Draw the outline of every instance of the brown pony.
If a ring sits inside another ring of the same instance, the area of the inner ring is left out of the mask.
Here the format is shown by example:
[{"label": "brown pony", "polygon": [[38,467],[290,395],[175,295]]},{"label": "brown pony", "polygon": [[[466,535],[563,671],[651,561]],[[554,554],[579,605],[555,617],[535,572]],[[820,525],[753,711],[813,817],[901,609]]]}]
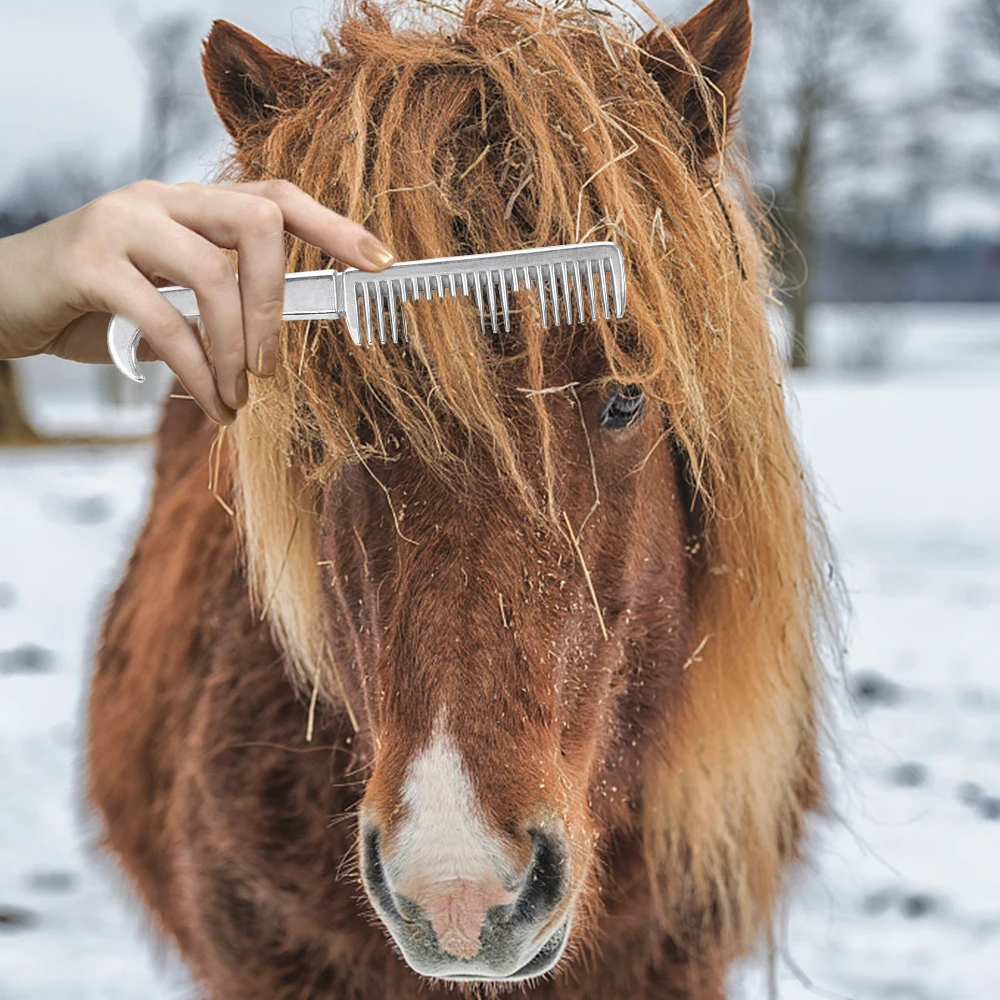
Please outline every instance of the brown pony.
[{"label": "brown pony", "polygon": [[[404,259],[614,238],[623,249],[629,281],[626,318],[543,330],[534,298],[522,295],[509,333],[483,337],[470,303],[449,299],[410,306],[408,346],[358,349],[331,323],[285,323],[277,378],[258,381],[232,432],[220,437],[188,401],[170,401],[160,431],[153,504],[107,618],[90,700],[89,797],[103,818],[106,837],[155,920],[214,1000],[417,997],[433,982],[540,998],[723,997],[727,966],[766,937],[784,878],[799,856],[805,815],[821,803],[817,745],[834,573],[785,416],[781,366],[766,324],[767,267],[726,142],[751,43],[747,0],[716,0],[682,27],[639,33],[587,7],[516,0],[472,0],[437,25],[369,3],[345,13],[317,64],[277,53],[225,22],[216,22],[203,53],[209,92],[236,146],[228,177],[288,180],[375,231]],[[318,249],[289,239],[288,271],[333,266]]]}]

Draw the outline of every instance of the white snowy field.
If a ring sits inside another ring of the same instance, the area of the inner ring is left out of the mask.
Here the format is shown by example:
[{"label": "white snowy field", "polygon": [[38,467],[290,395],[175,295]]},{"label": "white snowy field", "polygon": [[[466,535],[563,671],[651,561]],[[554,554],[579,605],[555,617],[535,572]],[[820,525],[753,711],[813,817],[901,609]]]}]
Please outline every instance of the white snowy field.
[{"label": "white snowy field", "polygon": [[[854,607],[845,685],[855,698],[839,698],[839,763],[830,763],[836,816],[814,823],[810,868],[797,879],[784,925],[775,972],[781,998],[840,997],[904,1000],[986,1000],[1000,995],[1000,475],[995,438],[1000,421],[1000,310],[839,307],[817,313],[819,370],[793,381],[802,443],[818,480]],[[116,578],[145,505],[150,483],[149,446],[0,452],[0,980],[0,1000],[173,1000],[192,993],[177,968],[159,960],[139,916],[107,869],[90,855],[80,802],[81,713],[91,644],[104,597]],[[46,380],[35,378],[31,397],[47,426],[64,427],[88,408],[68,392],[46,398]],[[770,994],[761,962],[734,976],[733,996],[762,999]],[[871,351],[872,333],[880,333],[880,349]]]}]

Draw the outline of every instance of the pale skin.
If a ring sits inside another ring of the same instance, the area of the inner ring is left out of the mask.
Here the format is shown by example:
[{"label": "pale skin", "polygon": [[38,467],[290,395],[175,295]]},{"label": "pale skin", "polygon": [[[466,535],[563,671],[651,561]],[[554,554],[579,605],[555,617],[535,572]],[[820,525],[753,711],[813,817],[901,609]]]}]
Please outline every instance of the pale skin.
[{"label": "pale skin", "polygon": [[[164,360],[205,412],[220,424],[232,423],[248,395],[247,371],[264,378],[274,375],[284,292],[286,231],[320,248],[336,260],[366,270],[380,270],[394,261],[392,253],[363,226],[320,205],[290,181],[266,181],[213,185],[140,181],[106,195],[75,211],[23,233],[0,239],[0,359],[49,354],[84,363],[110,363],[106,340],[109,317],[119,311],[137,323],[143,331],[139,360]],[[182,317],[155,289],[170,283],[195,288],[211,358],[210,364],[196,327]],[[239,280],[225,249],[238,251]]]}]

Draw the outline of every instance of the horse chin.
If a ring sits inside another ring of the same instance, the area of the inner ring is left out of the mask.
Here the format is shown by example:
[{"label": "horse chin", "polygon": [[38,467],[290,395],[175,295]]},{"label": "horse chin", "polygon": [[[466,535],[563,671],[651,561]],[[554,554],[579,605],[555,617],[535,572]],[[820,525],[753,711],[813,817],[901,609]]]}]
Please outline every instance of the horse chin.
[{"label": "horse chin", "polygon": [[561,959],[569,939],[572,914],[567,914],[555,931],[547,938],[531,959],[509,974],[492,974],[475,970],[475,962],[469,963],[469,969],[440,970],[430,971],[415,966],[407,960],[413,970],[426,977],[442,981],[461,983],[476,983],[511,984],[537,978],[551,971]]}]

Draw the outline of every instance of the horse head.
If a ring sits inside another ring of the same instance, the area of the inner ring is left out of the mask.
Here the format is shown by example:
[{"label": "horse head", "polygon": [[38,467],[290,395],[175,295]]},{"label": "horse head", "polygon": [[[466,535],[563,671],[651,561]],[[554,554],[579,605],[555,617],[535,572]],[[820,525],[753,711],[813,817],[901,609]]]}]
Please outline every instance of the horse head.
[{"label": "horse head", "polygon": [[[750,46],[747,0],[716,0],[673,32],[661,26],[635,40],[587,7],[472,2],[449,33],[394,28],[373,4],[347,18],[317,65],[276,52],[230,25],[217,21],[204,51],[205,76],[221,119],[235,140],[234,176],[287,179],[371,228],[403,259],[592,239],[618,239],[631,269],[628,316],[546,332],[526,296],[508,333],[484,338],[475,319],[455,301],[414,304],[407,346],[357,349],[329,325],[285,325],[278,379],[258,382],[235,430],[240,514],[253,582],[295,676],[326,712],[351,715],[357,758],[367,778],[359,808],[358,869],[367,897],[411,968],[443,979],[511,981],[545,974],[573,941],[585,946],[596,914],[628,886],[603,883],[603,858],[631,843],[637,869],[659,870],[671,858],[685,895],[717,922],[730,918],[767,868],[735,874],[726,852],[741,824],[774,855],[775,827],[744,821],[756,809],[793,813],[751,801],[744,761],[778,761],[812,730],[806,666],[809,590],[792,590],[811,574],[794,453],[780,417],[780,388],[761,303],[759,251],[744,213],[722,186],[728,136]],[[740,753],[750,711],[774,694],[774,676],[723,673],[741,642],[750,663],[775,655],[788,694],[757,717],[781,716],[782,749]],[[289,270],[330,265],[316,248],[290,241]],[[723,870],[738,898],[728,909],[715,903]],[[762,797],[786,795],[794,780],[771,776]]]}]

